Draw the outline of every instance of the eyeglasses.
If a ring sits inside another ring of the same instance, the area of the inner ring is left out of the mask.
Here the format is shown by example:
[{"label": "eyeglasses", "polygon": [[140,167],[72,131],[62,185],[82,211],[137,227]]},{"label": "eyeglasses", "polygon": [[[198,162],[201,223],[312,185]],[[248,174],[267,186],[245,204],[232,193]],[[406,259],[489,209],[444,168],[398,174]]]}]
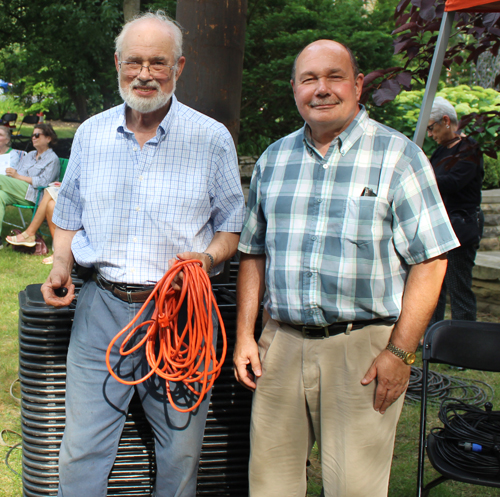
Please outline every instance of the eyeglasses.
[{"label": "eyeglasses", "polygon": [[33,133],[31,137],[32,138],[37,138],[37,140],[40,136],[44,136],[44,134],[43,133]]},{"label": "eyeglasses", "polygon": [[437,121],[432,124],[428,126],[427,125],[427,130],[428,132],[432,132],[434,128],[434,126],[440,121]]},{"label": "eyeglasses", "polygon": [[121,61],[117,63],[125,76],[134,77],[138,76],[141,72],[143,68],[147,69],[152,77],[170,77],[173,70],[177,63],[171,66],[161,62],[154,62],[149,64],[151,65],[146,66],[141,63],[133,61]]}]

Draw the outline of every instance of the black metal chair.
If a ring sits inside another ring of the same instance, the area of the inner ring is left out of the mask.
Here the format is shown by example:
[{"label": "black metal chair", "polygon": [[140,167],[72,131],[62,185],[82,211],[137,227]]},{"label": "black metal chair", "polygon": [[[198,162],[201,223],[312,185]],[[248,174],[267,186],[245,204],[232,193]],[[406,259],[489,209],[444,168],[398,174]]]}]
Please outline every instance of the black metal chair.
[{"label": "black metal chair", "polygon": [[23,124],[34,125],[39,124],[39,117],[35,115],[25,115],[22,120],[18,130],[13,134],[12,139],[13,148],[17,148],[17,149],[26,151],[31,143],[31,138],[26,136],[21,136],[21,131]]},{"label": "black metal chair", "polygon": [[0,124],[6,126],[10,128],[15,128],[15,124],[18,116],[17,113],[5,113],[0,119]]},{"label": "black metal chair", "polygon": [[[428,495],[430,490],[446,480],[454,480],[465,483],[491,487],[500,487],[500,475],[493,477],[483,477],[473,473],[469,473],[455,467],[441,457],[436,449],[436,439],[431,432],[426,438],[426,425],[428,378],[429,363],[436,363],[445,364],[470,369],[494,372],[500,372],[500,324],[494,323],[449,320],[436,323],[425,334],[423,349],[423,368],[418,465],[417,488],[417,497],[424,497]],[[424,487],[424,455],[425,448],[433,467],[442,475],[428,484]]]}]

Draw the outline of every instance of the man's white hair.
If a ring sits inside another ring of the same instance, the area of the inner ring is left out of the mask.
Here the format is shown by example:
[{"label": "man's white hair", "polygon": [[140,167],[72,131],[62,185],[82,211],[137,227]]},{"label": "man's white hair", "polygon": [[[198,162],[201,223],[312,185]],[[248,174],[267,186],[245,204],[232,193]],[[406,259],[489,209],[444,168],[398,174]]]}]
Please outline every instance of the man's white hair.
[{"label": "man's white hair", "polygon": [[449,117],[452,124],[458,125],[458,120],[456,112],[454,107],[449,101],[444,98],[439,96],[435,98],[430,115],[430,119],[436,122],[441,121],[445,115]]},{"label": "man's white hair", "polygon": [[115,40],[115,50],[121,57],[124,39],[129,28],[138,23],[144,20],[156,20],[162,23],[168,27],[173,35],[174,43],[174,47],[173,47],[175,62],[182,56],[182,50],[183,38],[181,29],[179,25],[162,11],[158,9],[157,13],[149,12],[138,15],[124,25],[120,33]]}]

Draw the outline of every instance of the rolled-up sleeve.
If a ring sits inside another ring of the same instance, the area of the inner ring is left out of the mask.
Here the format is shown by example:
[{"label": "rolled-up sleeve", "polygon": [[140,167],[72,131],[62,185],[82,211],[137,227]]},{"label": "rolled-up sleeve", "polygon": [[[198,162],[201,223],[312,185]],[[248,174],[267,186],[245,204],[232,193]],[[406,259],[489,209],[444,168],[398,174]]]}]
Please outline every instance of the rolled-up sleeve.
[{"label": "rolled-up sleeve", "polygon": [[79,230],[82,226],[82,207],[80,193],[81,149],[81,143],[80,130],[78,130],[73,141],[71,156],[60,189],[53,216],[53,222],[59,227],[66,230]]},{"label": "rolled-up sleeve", "polygon": [[211,215],[214,231],[240,233],[242,228],[245,204],[243,195],[236,151],[230,134],[226,131],[219,139],[221,143],[216,146],[215,162],[216,166],[212,179],[210,188],[211,206]]}]

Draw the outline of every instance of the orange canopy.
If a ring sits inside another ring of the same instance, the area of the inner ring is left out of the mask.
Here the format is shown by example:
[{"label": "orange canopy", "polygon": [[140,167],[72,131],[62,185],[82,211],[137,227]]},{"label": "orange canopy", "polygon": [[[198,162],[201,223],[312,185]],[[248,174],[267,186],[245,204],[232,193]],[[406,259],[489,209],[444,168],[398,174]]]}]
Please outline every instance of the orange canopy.
[{"label": "orange canopy", "polygon": [[500,12],[500,1],[494,0],[446,0],[445,9],[446,12],[456,11],[477,12]]}]

